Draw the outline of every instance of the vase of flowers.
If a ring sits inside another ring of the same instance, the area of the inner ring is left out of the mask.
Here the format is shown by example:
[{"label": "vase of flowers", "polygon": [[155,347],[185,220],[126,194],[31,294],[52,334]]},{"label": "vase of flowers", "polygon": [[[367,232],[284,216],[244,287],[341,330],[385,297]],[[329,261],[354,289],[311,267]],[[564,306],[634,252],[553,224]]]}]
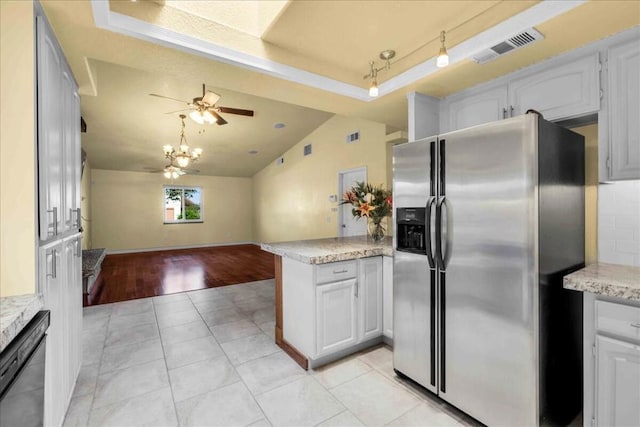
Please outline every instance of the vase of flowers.
[{"label": "vase of flowers", "polygon": [[356,182],[356,185],[346,192],[343,195],[341,204],[348,204],[352,205],[352,214],[357,219],[366,218],[368,223],[367,227],[369,235],[374,241],[379,241],[383,239],[386,231],[385,226],[383,222],[384,218],[390,215],[392,211],[392,194],[390,190],[386,190],[381,186],[375,187],[370,184],[362,182]]}]

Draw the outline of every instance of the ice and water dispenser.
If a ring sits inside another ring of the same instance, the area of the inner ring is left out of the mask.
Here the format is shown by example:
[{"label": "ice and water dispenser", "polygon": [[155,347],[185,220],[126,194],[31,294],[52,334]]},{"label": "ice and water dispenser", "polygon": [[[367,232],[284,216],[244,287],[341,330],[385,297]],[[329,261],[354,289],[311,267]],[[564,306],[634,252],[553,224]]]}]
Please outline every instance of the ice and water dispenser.
[{"label": "ice and water dispenser", "polygon": [[425,208],[398,208],[396,212],[397,234],[397,250],[407,252],[422,254],[426,254],[426,239]]}]

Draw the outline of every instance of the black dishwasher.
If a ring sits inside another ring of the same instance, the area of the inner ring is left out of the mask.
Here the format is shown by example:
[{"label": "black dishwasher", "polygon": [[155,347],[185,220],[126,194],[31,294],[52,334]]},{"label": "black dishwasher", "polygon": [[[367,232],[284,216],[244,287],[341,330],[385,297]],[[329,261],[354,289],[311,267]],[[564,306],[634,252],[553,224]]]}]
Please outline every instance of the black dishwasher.
[{"label": "black dishwasher", "polygon": [[46,331],[49,325],[49,311],[40,311],[5,349],[0,354],[0,426],[42,426],[43,422],[44,400],[44,384]]}]

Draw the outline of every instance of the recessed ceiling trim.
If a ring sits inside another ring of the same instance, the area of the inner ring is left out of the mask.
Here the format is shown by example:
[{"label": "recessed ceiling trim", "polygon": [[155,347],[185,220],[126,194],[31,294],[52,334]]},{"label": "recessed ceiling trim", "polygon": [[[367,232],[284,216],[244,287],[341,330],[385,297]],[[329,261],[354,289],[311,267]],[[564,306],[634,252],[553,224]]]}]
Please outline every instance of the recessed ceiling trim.
[{"label": "recessed ceiling trim", "polygon": [[205,57],[220,62],[240,67],[297,83],[329,91],[341,95],[365,101],[369,100],[368,91],[363,88],[263,58],[238,51],[193,37],[160,27],[156,25],[119,13],[110,11],[108,1],[98,0],[91,0],[94,19],[97,27],[175,49]]},{"label": "recessed ceiling trim", "polygon": [[[367,89],[253,55],[238,51],[183,34],[110,10],[108,1],[98,0],[91,0],[94,19],[97,27],[208,58],[217,61],[247,69],[275,77],[367,102],[377,99],[369,97]],[[449,49],[450,65],[470,58],[474,54],[495,44],[518,31],[540,24],[583,4],[587,0],[573,0],[563,1],[545,0],[528,9],[473,37]],[[379,85],[379,98],[418,81],[437,71],[442,71],[435,66],[435,58],[430,58]]]}]

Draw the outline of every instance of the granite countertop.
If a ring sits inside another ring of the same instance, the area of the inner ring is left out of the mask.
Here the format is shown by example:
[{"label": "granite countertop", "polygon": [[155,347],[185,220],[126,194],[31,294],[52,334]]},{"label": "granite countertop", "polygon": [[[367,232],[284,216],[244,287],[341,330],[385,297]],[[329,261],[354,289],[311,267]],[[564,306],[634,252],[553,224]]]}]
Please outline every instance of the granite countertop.
[{"label": "granite countertop", "polygon": [[83,277],[87,277],[93,275],[98,266],[102,263],[106,254],[106,248],[98,248],[96,249],[82,250],[82,267]]},{"label": "granite countertop", "polygon": [[41,296],[33,294],[22,295],[0,298],[0,351],[4,350],[7,345],[11,342],[28,323],[43,307],[43,302]]},{"label": "granite countertop", "polygon": [[636,267],[620,265],[600,263],[595,263],[564,277],[564,288],[593,293],[608,296],[640,301],[640,267]]},{"label": "granite countertop", "polygon": [[295,241],[272,243],[262,243],[261,248],[266,251],[280,256],[287,257],[302,262],[310,264],[320,264],[382,255],[387,256],[393,256],[392,237],[385,237],[381,242],[375,242],[365,236],[354,236],[350,237],[345,237]]}]

